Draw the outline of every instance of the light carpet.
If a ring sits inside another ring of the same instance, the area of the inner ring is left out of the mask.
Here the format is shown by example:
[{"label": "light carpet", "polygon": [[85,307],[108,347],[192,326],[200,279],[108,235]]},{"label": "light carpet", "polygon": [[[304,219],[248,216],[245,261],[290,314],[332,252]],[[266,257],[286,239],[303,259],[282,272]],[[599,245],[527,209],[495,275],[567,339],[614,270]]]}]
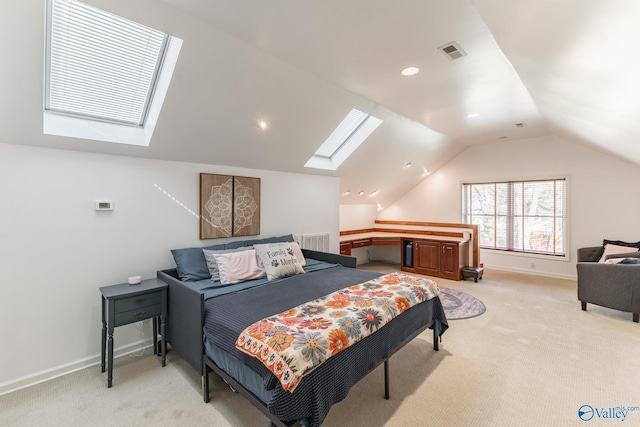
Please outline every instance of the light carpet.
[{"label": "light carpet", "polygon": [[[484,302],[488,309],[482,316],[451,323],[443,338],[439,353],[432,350],[431,331],[423,333],[395,355],[390,362],[391,400],[384,400],[383,368],[376,369],[354,387],[346,399],[333,407],[323,426],[617,426],[621,420],[595,419],[585,423],[578,418],[578,408],[586,404],[599,410],[623,406],[640,408],[640,325],[632,322],[630,314],[589,305],[589,312],[582,312],[576,296],[576,282],[486,269],[483,280],[477,283],[434,279],[440,285],[472,294]],[[107,390],[105,374],[96,366],[0,397],[0,426],[164,426],[267,427],[267,418],[212,374],[212,402],[204,404],[200,391],[200,376],[173,351],[168,354],[167,367],[161,368],[159,359],[148,351],[141,357],[117,359],[114,364],[114,386]],[[395,271],[395,266],[373,263],[361,267],[385,273]],[[640,412],[628,412],[624,425],[640,425]]]}]

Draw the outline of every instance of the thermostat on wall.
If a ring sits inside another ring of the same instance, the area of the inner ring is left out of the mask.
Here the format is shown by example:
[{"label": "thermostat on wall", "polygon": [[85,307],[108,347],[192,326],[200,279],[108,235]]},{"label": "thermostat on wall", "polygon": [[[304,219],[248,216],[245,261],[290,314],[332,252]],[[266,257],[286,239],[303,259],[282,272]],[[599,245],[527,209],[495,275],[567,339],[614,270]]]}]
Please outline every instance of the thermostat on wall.
[{"label": "thermostat on wall", "polygon": [[95,202],[95,209],[96,211],[100,211],[113,210],[113,203],[110,201],[101,200]]}]

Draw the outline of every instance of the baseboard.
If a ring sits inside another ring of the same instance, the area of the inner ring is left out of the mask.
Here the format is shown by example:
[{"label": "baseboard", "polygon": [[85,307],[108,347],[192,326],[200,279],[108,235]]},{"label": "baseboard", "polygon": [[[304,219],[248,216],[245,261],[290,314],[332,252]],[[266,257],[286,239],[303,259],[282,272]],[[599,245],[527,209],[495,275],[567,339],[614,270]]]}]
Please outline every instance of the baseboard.
[{"label": "baseboard", "polygon": [[[101,364],[101,355],[98,354],[87,358],[42,371],[7,382],[0,384],[0,396],[34,385],[84,369]],[[142,340],[114,349],[114,359],[126,356],[153,347],[152,338]]]},{"label": "baseboard", "polygon": [[531,275],[549,277],[561,279],[572,280],[576,280],[576,276],[562,274],[552,273],[544,271],[537,271],[526,269],[522,269],[500,266],[496,266],[484,264],[485,269],[498,270],[512,272]]}]

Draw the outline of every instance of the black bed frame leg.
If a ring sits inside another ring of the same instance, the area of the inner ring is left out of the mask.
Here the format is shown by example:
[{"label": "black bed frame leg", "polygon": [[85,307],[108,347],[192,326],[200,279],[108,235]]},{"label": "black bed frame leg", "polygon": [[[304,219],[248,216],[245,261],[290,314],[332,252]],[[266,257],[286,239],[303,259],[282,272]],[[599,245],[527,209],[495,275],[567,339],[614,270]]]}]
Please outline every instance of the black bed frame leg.
[{"label": "black bed frame leg", "polygon": [[389,381],[389,362],[387,358],[384,362],[384,380],[385,394],[384,396],[386,400],[390,400]]},{"label": "black bed frame leg", "polygon": [[433,330],[433,347],[435,351],[439,351],[439,337],[437,332],[437,328],[434,327]]},{"label": "black bed frame leg", "polygon": [[203,399],[205,403],[208,403],[210,399],[209,398],[209,377],[210,369],[203,357],[202,379],[202,385]]}]

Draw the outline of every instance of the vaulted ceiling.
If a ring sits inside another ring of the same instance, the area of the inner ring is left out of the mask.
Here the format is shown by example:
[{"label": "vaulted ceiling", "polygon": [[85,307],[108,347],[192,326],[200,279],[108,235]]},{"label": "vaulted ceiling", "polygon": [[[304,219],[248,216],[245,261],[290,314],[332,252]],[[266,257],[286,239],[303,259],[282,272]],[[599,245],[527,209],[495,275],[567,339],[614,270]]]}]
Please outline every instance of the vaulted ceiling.
[{"label": "vaulted ceiling", "polygon": [[[395,0],[272,0],[89,0],[85,2],[181,38],[184,45],[149,148],[42,135],[45,0],[6,1],[0,14],[1,58],[0,142],[23,144],[132,156],[292,172],[340,176],[343,203],[371,203],[386,207],[427,177],[470,145],[556,134],[640,164],[640,149],[636,141],[640,131],[640,65],[635,48],[640,35],[640,2],[629,0]],[[382,125],[335,171],[310,170],[303,165],[353,107],[383,119]],[[468,55],[452,60],[437,48],[454,41]],[[407,66],[419,67],[420,73],[409,77],[399,74]],[[258,129],[258,120],[268,121],[267,130]]]}]

